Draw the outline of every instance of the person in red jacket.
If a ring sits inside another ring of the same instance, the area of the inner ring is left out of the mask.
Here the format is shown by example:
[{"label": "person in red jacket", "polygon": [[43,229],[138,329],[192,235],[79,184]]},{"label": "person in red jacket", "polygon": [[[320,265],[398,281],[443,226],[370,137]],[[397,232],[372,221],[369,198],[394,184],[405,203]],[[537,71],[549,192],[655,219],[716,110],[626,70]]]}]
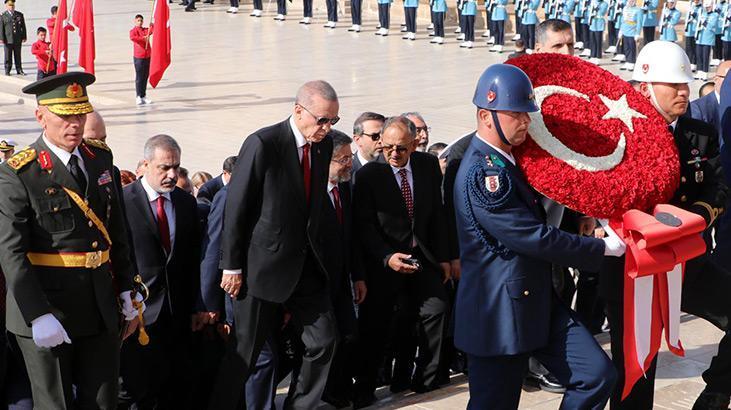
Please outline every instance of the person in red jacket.
[{"label": "person in red jacket", "polygon": [[[57,18],[58,6],[52,6],[51,11],[52,16],[46,20],[46,26],[48,29],[48,35],[52,40]],[[75,28],[71,25],[69,23],[67,27],[69,31],[75,31]]]},{"label": "person in red jacket", "polygon": [[146,97],[146,89],[149,76],[151,49],[148,36],[152,35],[152,27],[147,28],[143,26],[144,20],[143,16],[139,14],[135,16],[135,25],[130,31],[130,39],[133,43],[133,50],[134,64],[136,75],[136,105],[150,104],[153,102]]},{"label": "person in red jacket", "polygon": [[32,45],[31,52],[36,58],[38,66],[37,71],[37,80],[39,80],[56,74],[56,67],[55,62],[52,57],[50,43],[46,42],[47,30],[43,27],[39,27],[37,30],[37,41]]}]

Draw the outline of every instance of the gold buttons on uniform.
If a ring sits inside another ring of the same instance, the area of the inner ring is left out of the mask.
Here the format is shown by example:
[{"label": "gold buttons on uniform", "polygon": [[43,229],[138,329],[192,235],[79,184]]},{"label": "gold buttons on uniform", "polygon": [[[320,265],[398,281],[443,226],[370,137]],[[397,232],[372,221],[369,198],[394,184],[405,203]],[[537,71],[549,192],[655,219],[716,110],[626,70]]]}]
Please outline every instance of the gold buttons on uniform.
[{"label": "gold buttons on uniform", "polygon": [[687,201],[687,197],[686,195],[682,195],[680,198],[681,202],[685,202]]},{"label": "gold buttons on uniform", "polygon": [[96,249],[98,247],[98,243],[97,241],[93,241],[91,245],[93,249]]},{"label": "gold buttons on uniform", "polygon": [[58,206],[54,206],[53,208],[53,212],[57,212],[59,211],[59,207]]},{"label": "gold buttons on uniform", "polygon": [[93,227],[93,223],[90,219],[88,222],[88,225],[90,228]]},{"label": "gold buttons on uniform", "polygon": [[529,296],[530,292],[527,290],[526,290],[523,292],[524,296]]}]

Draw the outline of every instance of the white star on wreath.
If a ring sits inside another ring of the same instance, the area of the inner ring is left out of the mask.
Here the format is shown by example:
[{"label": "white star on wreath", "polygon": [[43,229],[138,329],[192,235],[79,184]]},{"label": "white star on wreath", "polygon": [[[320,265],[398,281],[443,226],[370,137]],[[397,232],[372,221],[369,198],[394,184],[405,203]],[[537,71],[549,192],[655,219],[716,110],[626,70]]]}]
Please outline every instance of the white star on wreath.
[{"label": "white star on wreath", "polygon": [[599,97],[609,110],[602,118],[602,120],[613,119],[618,119],[624,123],[628,127],[631,132],[634,132],[632,119],[635,118],[646,119],[647,117],[631,108],[627,102],[626,95],[622,95],[618,100],[613,100],[603,95],[599,94]]}]

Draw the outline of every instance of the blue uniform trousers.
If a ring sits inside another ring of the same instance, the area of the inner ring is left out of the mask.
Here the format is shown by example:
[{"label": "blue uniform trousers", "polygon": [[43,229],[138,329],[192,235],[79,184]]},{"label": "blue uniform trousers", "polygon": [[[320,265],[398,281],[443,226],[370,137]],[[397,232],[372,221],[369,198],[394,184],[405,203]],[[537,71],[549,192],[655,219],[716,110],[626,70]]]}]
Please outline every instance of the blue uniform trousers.
[{"label": "blue uniform trousers", "polygon": [[591,53],[590,58],[602,58],[602,49],[603,31],[590,31],[590,45]]},{"label": "blue uniform trousers", "polygon": [[522,38],[527,49],[535,49],[535,32],[536,24],[524,24],[523,27]]},{"label": "blue uniform trousers", "polygon": [[362,9],[362,0],[352,0],[351,3],[351,10],[352,24],[355,25],[361,25]]},{"label": "blue uniform trousers", "polygon": [[609,46],[617,46],[618,38],[618,31],[613,22],[609,21],[607,22],[608,32],[608,40]]},{"label": "blue uniform trousers", "polygon": [[629,63],[634,64],[636,60],[636,42],[634,37],[622,36],[622,52],[626,58],[626,62]]},{"label": "blue uniform trousers", "polygon": [[[461,28],[462,26],[462,31],[465,35],[465,41],[474,41],[474,27],[475,15],[462,15],[462,21]],[[497,34],[496,37],[496,44],[502,44],[497,41]]]},{"label": "blue uniform trousers", "polygon": [[390,4],[387,3],[383,4],[378,3],[378,9],[379,21],[381,28],[388,29],[390,21]]},{"label": "blue uniform trousers", "polygon": [[697,64],[696,53],[696,46],[695,37],[686,35],[685,38],[685,50],[691,64]]},{"label": "blue uniform trousers", "polygon": [[417,7],[405,7],[404,9],[407,32],[414,33],[416,32],[416,15]]},{"label": "blue uniform trousers", "polygon": [[710,59],[711,45],[706,45],[696,44],[696,49],[697,69],[706,73],[709,71]]},{"label": "blue uniform trousers", "polygon": [[718,34],[715,37],[715,43],[713,49],[713,55],[714,59],[724,60],[724,56],[725,56],[723,48],[722,39],[722,35]]},{"label": "blue uniform trousers", "polygon": [[479,410],[488,409],[497,410],[518,408],[522,384],[530,355],[541,362],[567,389],[561,405],[561,409],[604,409],[617,377],[610,360],[586,328],[573,318],[566,307],[554,300],[551,328],[548,344],[544,348],[520,355],[487,357],[468,355],[470,400],[468,406],[468,410]]},{"label": "blue uniform trousers", "polygon": [[655,33],[656,27],[643,27],[643,35],[644,43],[645,45],[655,39]]},{"label": "blue uniform trousers", "polygon": [[434,27],[434,35],[437,37],[445,37],[444,28],[444,20],[445,12],[432,12]]},{"label": "blue uniform trousers", "polygon": [[582,17],[576,17],[574,18],[575,24],[575,29],[574,31],[576,35],[576,42],[588,42],[588,38],[585,39],[583,36],[582,25],[581,20],[582,22]]}]

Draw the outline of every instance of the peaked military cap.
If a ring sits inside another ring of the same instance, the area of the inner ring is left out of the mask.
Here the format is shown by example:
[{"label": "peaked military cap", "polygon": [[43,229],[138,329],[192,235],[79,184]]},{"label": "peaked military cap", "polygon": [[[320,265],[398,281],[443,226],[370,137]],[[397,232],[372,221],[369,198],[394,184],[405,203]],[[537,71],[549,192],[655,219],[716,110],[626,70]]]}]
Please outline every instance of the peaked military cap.
[{"label": "peaked military cap", "polygon": [[36,95],[38,106],[45,106],[52,112],[59,115],[70,115],[87,114],[94,111],[92,106],[89,101],[86,87],[95,82],[95,76],[91,74],[83,72],[70,72],[62,74],[56,75],[45,78],[28,85],[21,90],[27,94],[32,94]]},{"label": "peaked military cap", "polygon": [[13,149],[18,145],[15,141],[8,139],[0,139],[0,152],[4,152],[9,151]]},{"label": "peaked military cap", "polygon": [[15,0],[5,0],[4,3],[6,4],[11,3],[9,4],[13,5],[15,4]]}]

